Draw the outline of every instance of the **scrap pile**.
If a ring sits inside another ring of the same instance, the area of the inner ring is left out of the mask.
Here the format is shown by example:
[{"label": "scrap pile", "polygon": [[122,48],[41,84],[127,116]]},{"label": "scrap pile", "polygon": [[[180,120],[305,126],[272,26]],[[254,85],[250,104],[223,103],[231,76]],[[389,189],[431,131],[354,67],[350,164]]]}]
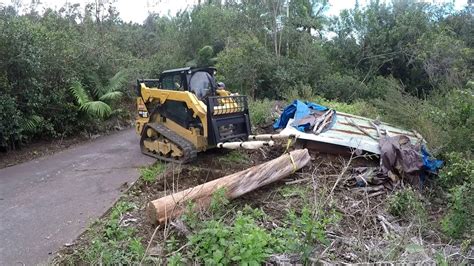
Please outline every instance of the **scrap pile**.
[{"label": "scrap pile", "polygon": [[422,185],[427,175],[435,173],[442,166],[442,161],[433,159],[425,147],[423,137],[416,132],[412,132],[397,128],[382,122],[363,117],[342,113],[314,103],[296,100],[285,108],[273,126],[275,130],[282,129],[280,135],[295,135],[306,143],[321,143],[332,146],[337,152],[342,147],[354,150],[358,153],[366,152],[380,156],[380,166],[371,168],[361,167],[352,170],[356,186],[363,187],[370,185],[383,186],[391,189],[398,184],[402,179],[414,185]]}]

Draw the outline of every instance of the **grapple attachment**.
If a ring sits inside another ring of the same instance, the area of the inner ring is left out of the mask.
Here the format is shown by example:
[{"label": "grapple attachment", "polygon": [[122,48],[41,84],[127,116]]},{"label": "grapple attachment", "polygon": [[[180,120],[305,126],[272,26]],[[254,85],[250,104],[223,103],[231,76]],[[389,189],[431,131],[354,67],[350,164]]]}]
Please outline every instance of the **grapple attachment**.
[{"label": "grapple attachment", "polygon": [[211,96],[207,98],[207,113],[209,130],[208,143],[211,145],[216,145],[216,143],[239,140],[247,140],[249,135],[251,134],[251,127],[249,117],[248,104],[246,96],[232,95],[234,96]]}]

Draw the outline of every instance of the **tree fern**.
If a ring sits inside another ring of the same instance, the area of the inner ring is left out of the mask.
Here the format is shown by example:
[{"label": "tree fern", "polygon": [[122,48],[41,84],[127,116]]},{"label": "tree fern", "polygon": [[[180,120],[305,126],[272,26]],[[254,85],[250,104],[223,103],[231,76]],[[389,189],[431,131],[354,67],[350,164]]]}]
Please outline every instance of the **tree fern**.
[{"label": "tree fern", "polygon": [[78,81],[74,81],[70,89],[72,93],[76,99],[80,106],[81,106],[90,101],[89,95],[88,94],[82,84]]},{"label": "tree fern", "polygon": [[98,75],[95,72],[93,75],[89,75],[88,78],[92,81],[94,85],[91,89],[94,96],[94,97],[98,97],[97,98],[106,93],[106,89]]},{"label": "tree fern", "polygon": [[92,96],[86,90],[84,86],[78,81],[74,81],[71,87],[71,91],[79,105],[81,111],[92,117],[104,119],[115,113],[110,105],[112,102],[121,98],[124,94],[120,91],[127,80],[126,74],[122,71],[120,71],[113,76],[108,82],[107,86],[103,86],[98,78],[95,79],[95,86],[91,90]]},{"label": "tree fern", "polygon": [[90,101],[81,106],[80,109],[82,110],[90,116],[95,117],[101,118],[103,119],[109,117],[112,111],[111,107],[107,104],[101,101]]},{"label": "tree fern", "polygon": [[122,97],[123,93],[119,91],[112,91],[103,95],[98,99],[101,101],[113,101],[118,99]]},{"label": "tree fern", "polygon": [[111,92],[115,92],[121,90],[127,81],[128,79],[127,74],[123,71],[119,71],[111,78],[110,78],[107,86],[105,86],[103,95],[104,95]]}]

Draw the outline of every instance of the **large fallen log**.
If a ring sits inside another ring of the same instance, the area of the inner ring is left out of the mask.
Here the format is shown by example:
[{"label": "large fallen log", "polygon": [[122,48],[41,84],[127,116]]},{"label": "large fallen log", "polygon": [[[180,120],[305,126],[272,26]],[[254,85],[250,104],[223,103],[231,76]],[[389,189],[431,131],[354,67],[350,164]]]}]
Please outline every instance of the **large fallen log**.
[{"label": "large fallen log", "polygon": [[166,196],[148,203],[147,210],[151,221],[155,223],[163,223],[170,219],[180,216],[185,211],[187,201],[193,201],[199,209],[206,208],[209,206],[213,193],[220,188],[224,188],[228,199],[236,198],[244,194],[263,186],[281,179],[291,174],[295,171],[302,168],[311,160],[307,149],[303,149],[290,152],[270,161],[230,175]]}]

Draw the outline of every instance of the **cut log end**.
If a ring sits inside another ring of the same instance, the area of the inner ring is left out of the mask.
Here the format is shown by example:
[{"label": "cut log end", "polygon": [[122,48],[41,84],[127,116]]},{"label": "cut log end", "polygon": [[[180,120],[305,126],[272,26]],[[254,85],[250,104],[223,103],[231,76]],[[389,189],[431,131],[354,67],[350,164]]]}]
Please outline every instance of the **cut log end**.
[{"label": "cut log end", "polygon": [[158,211],[155,206],[152,202],[150,202],[147,204],[146,211],[148,213],[148,217],[151,223],[156,224],[154,225],[161,223],[159,218],[158,215]]}]

